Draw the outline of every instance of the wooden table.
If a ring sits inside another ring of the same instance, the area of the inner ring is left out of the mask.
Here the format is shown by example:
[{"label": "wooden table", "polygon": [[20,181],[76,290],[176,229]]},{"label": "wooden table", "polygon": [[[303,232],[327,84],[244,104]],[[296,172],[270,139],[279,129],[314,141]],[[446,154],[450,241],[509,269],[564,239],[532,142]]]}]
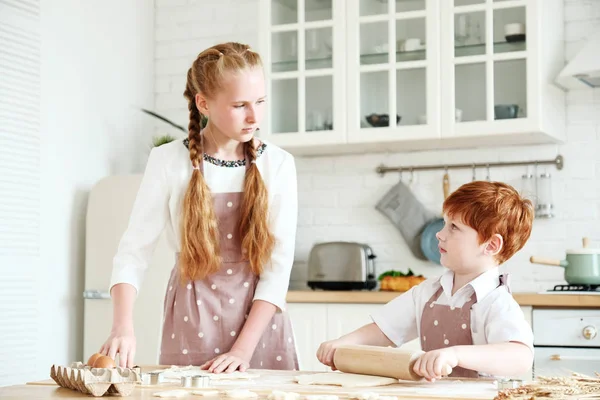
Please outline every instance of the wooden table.
[{"label": "wooden table", "polygon": [[[231,384],[220,384],[215,388],[220,391],[234,389],[247,389],[258,393],[260,399],[266,399],[272,390],[278,390],[299,393],[303,395],[313,395],[324,394],[337,395],[342,399],[349,398],[349,395],[361,392],[372,392],[388,396],[396,396],[400,399],[417,399],[434,400],[445,399],[486,400],[493,399],[496,394],[495,383],[490,380],[443,380],[435,383],[421,382],[409,382],[371,388],[342,388],[338,386],[303,386],[294,382],[293,378],[300,374],[309,374],[314,372],[251,370],[249,372],[262,375],[251,382],[242,382]],[[0,399],[28,399],[93,398],[76,391],[59,387],[51,379],[27,384],[5,387],[0,387]],[[197,399],[210,398],[193,395],[191,391],[204,390],[208,389],[183,388],[172,383],[164,383],[159,386],[139,385],[128,399],[160,399],[152,395],[162,390],[184,389],[190,393],[183,399]],[[144,367],[142,371],[154,370],[155,367]],[[220,399],[229,399],[225,395]]]}]

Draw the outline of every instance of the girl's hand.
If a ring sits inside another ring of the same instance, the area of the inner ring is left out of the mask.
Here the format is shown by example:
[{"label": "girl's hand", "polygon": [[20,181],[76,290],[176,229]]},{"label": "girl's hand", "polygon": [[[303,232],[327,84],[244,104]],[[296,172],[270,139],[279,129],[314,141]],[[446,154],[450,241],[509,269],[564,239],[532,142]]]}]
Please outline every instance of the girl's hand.
[{"label": "girl's hand", "polygon": [[427,352],[418,358],[413,367],[414,372],[423,377],[429,381],[433,382],[437,379],[441,379],[442,375],[448,375],[451,373],[451,369],[458,365],[458,356],[455,347],[450,347],[448,348],[440,349]]},{"label": "girl's hand", "polygon": [[116,361],[116,355],[119,354],[119,361],[118,365],[122,367],[132,368],[134,365],[134,360],[136,349],[136,337],[135,339],[133,328],[113,328],[109,337],[107,340],[102,346],[99,352],[104,355],[107,355]]},{"label": "girl's hand", "polygon": [[229,352],[218,356],[204,363],[200,368],[215,373],[222,373],[220,372],[230,373],[238,370],[242,372],[246,371],[249,367],[249,362],[251,357],[241,352],[233,349]]}]

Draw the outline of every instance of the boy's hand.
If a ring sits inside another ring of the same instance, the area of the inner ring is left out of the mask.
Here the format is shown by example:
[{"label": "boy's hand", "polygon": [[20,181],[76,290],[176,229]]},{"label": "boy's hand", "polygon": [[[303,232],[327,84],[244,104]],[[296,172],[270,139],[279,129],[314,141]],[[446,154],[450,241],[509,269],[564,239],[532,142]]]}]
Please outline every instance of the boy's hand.
[{"label": "boy's hand", "polygon": [[449,373],[446,369],[456,367],[458,364],[458,356],[455,347],[450,347],[448,348],[440,349],[427,352],[420,357],[415,363],[413,368],[414,372],[423,377],[429,381],[433,382],[437,379],[441,379],[442,375],[446,375]]},{"label": "boy's hand", "polygon": [[340,339],[335,340],[327,341],[321,344],[317,352],[317,357],[320,362],[325,365],[331,367],[332,370],[336,370],[335,366],[333,362],[334,355],[337,348],[345,343]]}]

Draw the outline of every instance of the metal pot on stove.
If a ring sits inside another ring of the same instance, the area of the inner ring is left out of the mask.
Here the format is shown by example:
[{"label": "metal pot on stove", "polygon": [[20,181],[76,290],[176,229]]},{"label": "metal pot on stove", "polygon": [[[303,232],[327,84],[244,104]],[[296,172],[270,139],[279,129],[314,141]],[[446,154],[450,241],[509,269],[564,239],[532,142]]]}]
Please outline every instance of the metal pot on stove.
[{"label": "metal pot on stove", "polygon": [[533,256],[529,259],[531,263],[562,267],[565,269],[564,276],[568,284],[575,285],[600,285],[600,249],[589,248],[589,238],[583,238],[583,247],[579,249],[566,250],[566,260],[551,259]]}]

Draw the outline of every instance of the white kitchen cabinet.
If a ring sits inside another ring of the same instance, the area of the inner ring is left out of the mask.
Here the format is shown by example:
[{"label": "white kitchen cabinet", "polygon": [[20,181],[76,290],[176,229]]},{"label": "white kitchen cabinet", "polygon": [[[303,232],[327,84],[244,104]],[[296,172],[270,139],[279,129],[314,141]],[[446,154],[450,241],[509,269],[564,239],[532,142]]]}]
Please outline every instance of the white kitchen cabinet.
[{"label": "white kitchen cabinet", "polygon": [[[493,145],[548,143],[564,140],[565,93],[552,83],[563,64],[563,0],[375,0],[261,0],[261,50],[267,75],[270,113],[259,135],[294,153],[309,155],[374,151],[391,151]],[[526,30],[525,40],[504,37],[507,24],[523,24]],[[379,115],[380,126],[372,126],[374,114]]]},{"label": "white kitchen cabinet", "polygon": [[316,303],[291,303],[286,307],[291,319],[294,332],[295,340],[299,363],[300,370],[319,371],[325,371],[327,368],[317,360],[316,355],[319,345],[328,339],[327,330],[327,305]]},{"label": "white kitchen cabinet", "polygon": [[[346,62],[348,83],[347,114],[348,143],[369,145],[377,143],[383,144],[441,139],[439,94],[441,90],[440,71],[440,52],[439,0],[400,1],[352,0],[347,3],[346,29],[347,33]],[[389,115],[387,122],[375,127],[369,121],[373,115]]]},{"label": "white kitchen cabinet", "polygon": [[260,136],[286,148],[308,145],[316,146],[337,144],[345,141],[344,121],[345,111],[345,91],[346,85],[344,64],[345,60],[345,5],[344,0],[275,0],[261,0],[261,38],[265,72],[269,78],[267,82],[269,114],[260,130]]},{"label": "white kitchen cabinet", "polygon": [[533,307],[531,306],[521,306],[521,309],[524,315],[525,319],[531,327],[533,326],[532,323]]},{"label": "white kitchen cabinet", "polygon": [[334,339],[351,332],[363,326],[372,322],[370,315],[376,310],[383,306],[380,304],[326,304],[328,317],[327,324],[327,334],[329,340]]},{"label": "white kitchen cabinet", "polygon": [[[455,0],[441,2],[441,16],[442,110],[441,123],[443,127],[442,137],[462,142],[482,138],[498,143],[511,142],[516,144],[539,143],[564,140],[565,120],[565,95],[563,90],[554,85],[553,81],[564,65],[563,43],[563,0]],[[518,35],[505,36],[505,27],[509,24],[523,24],[526,40],[519,40]],[[508,106],[516,106],[515,118],[506,118]],[[461,121],[455,121],[455,109],[461,110]],[[458,46],[454,46],[457,39],[462,43]]]}]

